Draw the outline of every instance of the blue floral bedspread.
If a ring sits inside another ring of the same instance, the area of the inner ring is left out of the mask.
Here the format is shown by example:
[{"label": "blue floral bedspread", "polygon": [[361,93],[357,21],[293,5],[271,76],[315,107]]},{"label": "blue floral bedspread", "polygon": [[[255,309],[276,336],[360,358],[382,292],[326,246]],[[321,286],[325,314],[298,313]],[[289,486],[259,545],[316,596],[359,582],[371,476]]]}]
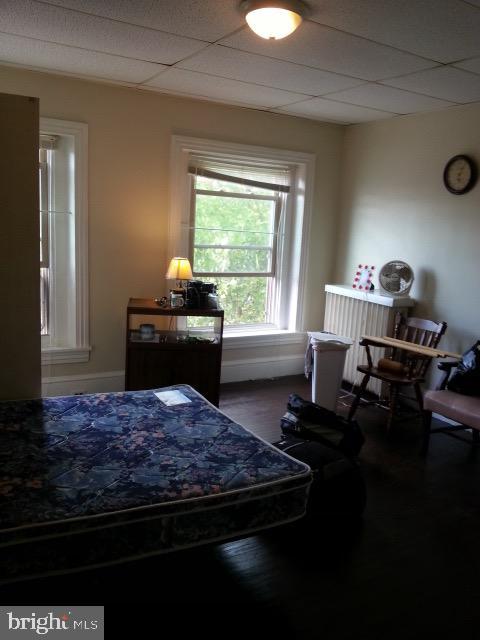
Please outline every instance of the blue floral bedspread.
[{"label": "blue floral bedspread", "polygon": [[241,535],[301,517],[305,510],[311,476],[309,468],[264,442],[220,412],[189,386],[180,385],[169,389],[181,391],[191,402],[168,407],[155,396],[155,390],[52,398],[30,401],[0,403],[0,581],[57,571],[66,571],[133,558]]}]

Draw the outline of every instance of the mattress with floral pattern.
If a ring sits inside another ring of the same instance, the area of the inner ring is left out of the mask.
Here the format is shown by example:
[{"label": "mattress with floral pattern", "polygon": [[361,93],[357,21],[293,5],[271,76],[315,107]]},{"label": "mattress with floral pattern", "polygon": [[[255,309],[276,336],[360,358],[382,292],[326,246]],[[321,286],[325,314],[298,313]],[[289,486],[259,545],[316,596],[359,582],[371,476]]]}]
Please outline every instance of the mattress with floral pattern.
[{"label": "mattress with floral pattern", "polygon": [[304,514],[311,480],[310,469],[257,437],[222,413],[188,385],[167,388],[181,404],[165,404],[165,389],[51,398],[39,400],[0,403],[0,583],[32,576],[98,566],[240,536],[299,518]]}]

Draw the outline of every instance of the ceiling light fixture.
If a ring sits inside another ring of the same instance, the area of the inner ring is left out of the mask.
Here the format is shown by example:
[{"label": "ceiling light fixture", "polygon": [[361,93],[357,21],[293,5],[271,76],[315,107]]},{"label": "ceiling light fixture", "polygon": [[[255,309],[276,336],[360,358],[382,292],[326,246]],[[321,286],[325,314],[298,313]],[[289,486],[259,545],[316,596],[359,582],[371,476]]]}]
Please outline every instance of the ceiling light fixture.
[{"label": "ceiling light fixture", "polygon": [[242,0],[240,7],[245,15],[246,20],[250,28],[258,35],[263,38],[276,40],[284,38],[294,32],[302,22],[302,18],[306,15],[308,7],[305,3],[300,0]]}]

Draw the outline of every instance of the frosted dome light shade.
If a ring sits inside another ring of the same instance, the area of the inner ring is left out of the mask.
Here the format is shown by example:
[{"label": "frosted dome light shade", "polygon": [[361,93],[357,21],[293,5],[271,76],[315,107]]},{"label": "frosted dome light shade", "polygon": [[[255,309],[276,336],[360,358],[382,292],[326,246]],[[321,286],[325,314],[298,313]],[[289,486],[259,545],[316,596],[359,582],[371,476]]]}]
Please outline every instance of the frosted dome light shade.
[{"label": "frosted dome light shade", "polygon": [[246,20],[250,28],[259,36],[266,39],[282,39],[289,35],[298,28],[302,21],[302,17],[297,13],[288,9],[272,7],[267,7],[255,9],[246,14]]}]

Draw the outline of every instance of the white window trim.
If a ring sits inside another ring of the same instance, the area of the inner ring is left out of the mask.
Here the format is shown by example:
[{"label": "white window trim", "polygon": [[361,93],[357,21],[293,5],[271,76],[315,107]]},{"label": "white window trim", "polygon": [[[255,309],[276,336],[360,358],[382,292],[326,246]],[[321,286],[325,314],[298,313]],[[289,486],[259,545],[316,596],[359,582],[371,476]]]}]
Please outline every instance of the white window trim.
[{"label": "white window trim", "polygon": [[168,250],[167,261],[171,256],[188,254],[188,228],[190,224],[191,186],[188,171],[189,157],[190,153],[208,153],[233,154],[247,158],[278,160],[295,166],[295,180],[292,186],[292,206],[295,211],[295,227],[292,231],[294,240],[290,248],[291,254],[290,258],[295,267],[290,274],[289,289],[295,293],[290,301],[288,322],[289,330],[256,330],[249,328],[239,331],[238,328],[226,329],[224,335],[224,348],[230,348],[278,345],[288,343],[288,339],[301,343],[304,339],[304,329],[306,273],[313,204],[315,165],[315,154],[264,147],[174,135],[171,144],[171,166],[170,207],[168,223]]},{"label": "white window trim", "polygon": [[70,363],[85,362],[89,360],[91,348],[89,344],[88,248],[88,124],[45,117],[40,117],[40,131],[44,133],[73,136],[75,146],[75,280],[76,326],[75,345],[60,348],[47,346],[42,348],[42,364]]}]

